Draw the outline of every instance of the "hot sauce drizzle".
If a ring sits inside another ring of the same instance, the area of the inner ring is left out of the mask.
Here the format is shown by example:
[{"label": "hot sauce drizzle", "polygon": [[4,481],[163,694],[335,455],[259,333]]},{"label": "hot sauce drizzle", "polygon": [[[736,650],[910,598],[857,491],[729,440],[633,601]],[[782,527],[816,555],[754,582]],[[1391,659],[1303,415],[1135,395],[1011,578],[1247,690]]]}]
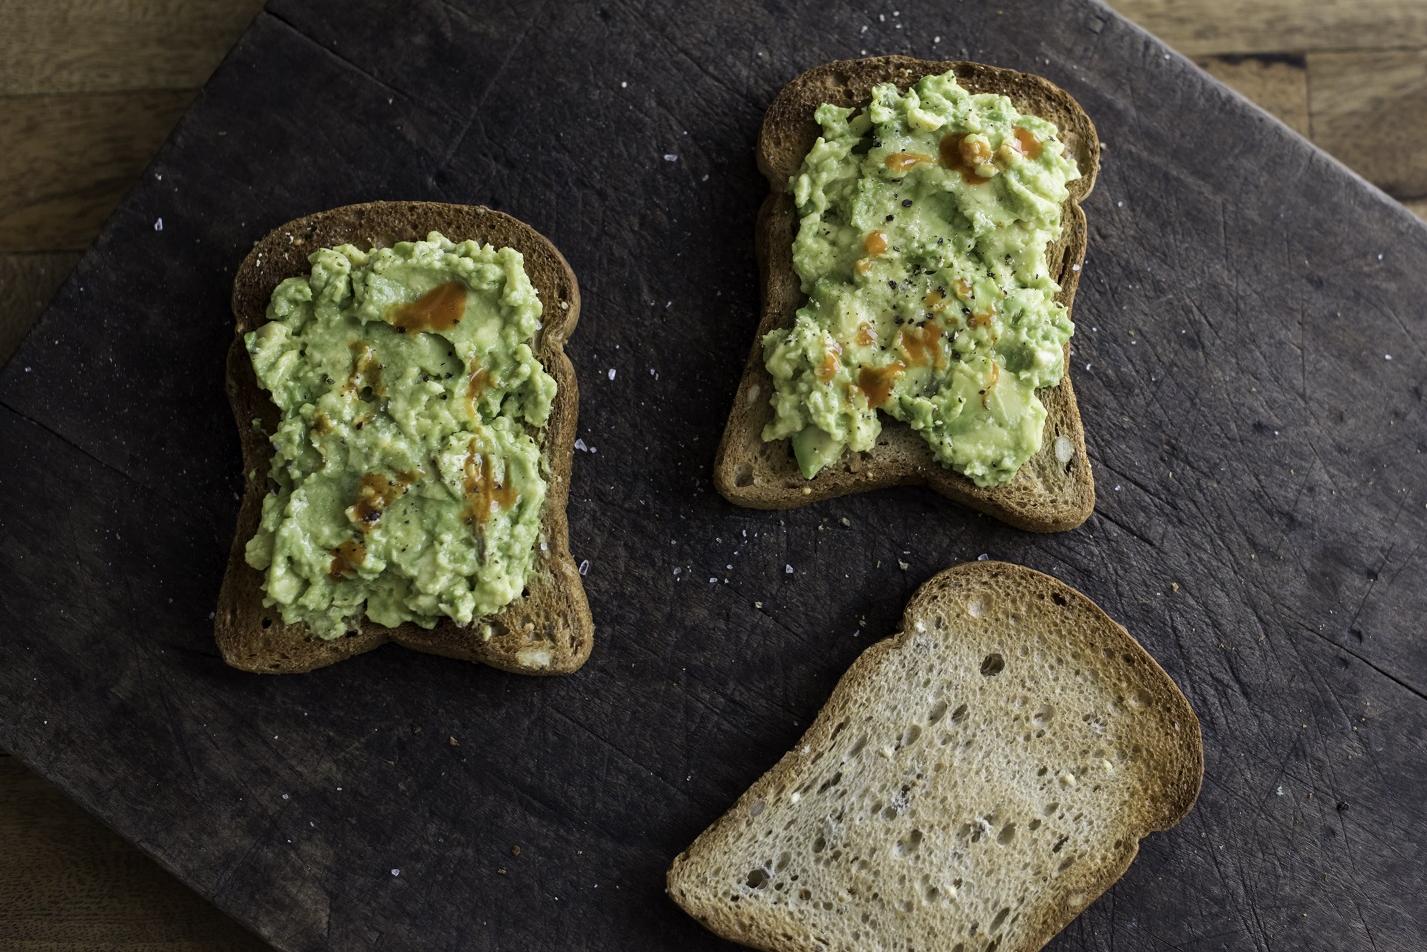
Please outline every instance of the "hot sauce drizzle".
[{"label": "hot sauce drizzle", "polygon": [[344,542],[331,552],[333,556],[329,569],[329,575],[335,579],[353,575],[365,560],[366,548],[360,541],[353,539]]},{"label": "hot sauce drizzle", "polygon": [[449,330],[458,324],[463,316],[466,303],[466,287],[462,282],[452,281],[440,285],[411,302],[394,306],[388,314],[387,320],[400,331],[440,331]]},{"label": "hot sauce drizzle", "polygon": [[471,439],[464,467],[464,484],[468,507],[468,518],[482,524],[488,520],[494,507],[507,509],[513,506],[518,497],[517,489],[508,482],[502,483],[496,481],[493,461],[489,455],[480,453],[476,439]]},{"label": "hot sauce drizzle", "polygon": [[1028,159],[1034,160],[1042,153],[1043,143],[1029,130],[1019,126],[1014,129],[1014,147]]},{"label": "hot sauce drizzle", "polygon": [[945,355],[942,348],[942,327],[932,322],[928,322],[918,327],[908,327],[903,329],[900,336],[901,344],[909,359],[911,366],[924,366],[929,364],[940,370],[945,364]]},{"label": "hot sauce drizzle", "polygon": [[834,340],[825,352],[821,363],[815,372],[818,379],[825,381],[829,380],[835,375],[838,365],[839,358],[842,352],[841,344]]},{"label": "hot sauce drizzle", "polygon": [[408,488],[420,475],[415,472],[399,473],[394,480],[382,473],[365,473],[359,482],[356,502],[347,510],[348,515],[361,531],[370,532],[380,520],[385,509],[406,492]]},{"label": "hot sauce drizzle", "polygon": [[887,402],[897,378],[907,368],[900,360],[895,360],[882,368],[871,368],[865,367],[860,371],[857,386],[866,396],[870,405],[874,407],[879,407]]},{"label": "hot sauce drizzle", "polygon": [[[982,177],[975,172],[976,166],[968,160],[967,151],[973,151],[969,148],[963,148],[963,141],[967,135],[959,133],[949,133],[940,139],[939,150],[941,164],[948,169],[958,170],[967,184],[978,185],[984,184],[990,179]],[[987,154],[983,161],[990,161],[991,156]]]},{"label": "hot sauce drizzle", "polygon": [[904,173],[922,163],[928,163],[932,161],[932,157],[923,153],[902,151],[888,154],[884,160],[885,167],[894,172]]},{"label": "hot sauce drizzle", "polygon": [[476,405],[481,395],[489,384],[490,380],[488,371],[483,368],[472,370],[469,376],[466,395],[466,399],[469,412],[472,418],[477,418]]}]

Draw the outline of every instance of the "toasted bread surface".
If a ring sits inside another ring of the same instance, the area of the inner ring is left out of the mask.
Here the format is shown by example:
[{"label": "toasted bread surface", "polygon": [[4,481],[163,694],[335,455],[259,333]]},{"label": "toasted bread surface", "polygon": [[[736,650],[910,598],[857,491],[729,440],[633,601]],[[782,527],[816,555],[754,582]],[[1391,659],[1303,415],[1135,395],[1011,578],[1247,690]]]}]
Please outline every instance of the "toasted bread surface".
[{"label": "toasted bread surface", "polygon": [[930,949],[1023,952],[1038,950],[1126,871],[1144,835],[1173,826],[1191,809],[1203,777],[1203,755],[1198,720],[1173,681],[1127,632],[1084,595],[1053,578],[1018,565],[976,561],[944,571],[921,586],[906,608],[900,633],[869,648],[849,669],[799,743],[672,863],[666,883],[673,900],[722,937],[770,952]]},{"label": "toasted bread surface", "polygon": [[[245,482],[235,534],[215,616],[215,638],[226,663],[243,670],[267,673],[298,673],[329,665],[392,641],[417,650],[527,674],[561,674],[579,669],[593,645],[593,625],[582,582],[569,550],[566,512],[578,409],[578,384],[563,347],[578,321],[580,301],[575,275],[553,244],[528,225],[508,215],[483,207],[424,202],[374,202],[335,208],[288,222],[261,239],[241,264],[234,279],[232,306],[237,331],[227,359],[227,388],[241,442]],[[470,239],[522,252],[526,271],[543,304],[542,329],[536,344],[537,357],[558,386],[547,425],[535,435],[550,475],[541,524],[542,549],[538,549],[524,593],[499,613],[463,626],[444,618],[431,630],[409,623],[391,629],[364,622],[359,630],[331,641],[315,637],[301,625],[285,625],[277,613],[263,605],[262,578],[244,559],[244,547],[258,527],[272,453],[267,435],[276,425],[277,408],[258,385],[241,336],[265,322],[266,304],[280,281],[309,271],[308,256],[319,248],[348,243],[367,248],[422,238],[436,230],[456,241]]]},{"label": "toasted bread surface", "polygon": [[1087,243],[1086,221],[1079,204],[1092,189],[1097,175],[1100,145],[1091,119],[1069,94],[1040,76],[969,62],[919,60],[897,55],[831,62],[802,73],[782,89],[766,113],[757,144],[757,161],[771,188],[759,214],[755,247],[762,283],[762,316],[715,461],[715,483],[720,492],[735,504],[764,509],[787,508],[837,496],[900,484],[924,485],[945,496],[1027,530],[1049,532],[1072,528],[1087,520],[1094,506],[1094,483],[1072,383],[1068,350],[1065,373],[1059,386],[1037,392],[1048,410],[1042,447],[1007,484],[984,488],[936,461],[924,440],[907,426],[887,418],[873,451],[849,453],[808,480],[799,470],[787,440],[764,443],[761,431],[771,417],[772,380],[764,365],[762,338],[771,330],[791,323],[804,299],[790,252],[799,222],[787,185],[819,134],[812,114],[824,102],[853,107],[867,102],[875,85],[891,81],[904,90],[923,77],[952,70],[968,91],[1006,94],[1021,111],[1054,121],[1082,176],[1069,184],[1061,237],[1047,248],[1048,268],[1062,289],[1056,299],[1071,310]]}]

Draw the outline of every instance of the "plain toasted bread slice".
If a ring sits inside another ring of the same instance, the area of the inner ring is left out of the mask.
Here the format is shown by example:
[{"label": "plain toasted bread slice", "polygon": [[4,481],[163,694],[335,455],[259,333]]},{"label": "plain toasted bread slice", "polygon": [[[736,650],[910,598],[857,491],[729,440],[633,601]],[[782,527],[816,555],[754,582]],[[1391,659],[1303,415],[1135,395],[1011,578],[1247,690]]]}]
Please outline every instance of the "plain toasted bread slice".
[{"label": "plain toasted bread slice", "polygon": [[675,860],[668,874],[668,892],[679,905],[720,936],[771,952],[938,949],[948,952],[1031,952],[1041,947],[1127,870],[1144,835],[1173,826],[1191,808],[1202,780],[1203,758],[1198,720],[1176,685],[1136,641],[1088,598],[1053,578],[1014,564],[977,561],[942,572],[920,588],[906,608],[902,632],[871,647],[850,667],[801,741]]},{"label": "plain toasted bread slice", "polygon": [[[578,389],[574,371],[562,348],[578,321],[580,302],[576,277],[556,248],[533,228],[510,216],[484,207],[422,202],[372,202],[323,211],[282,225],[257,243],[237,271],[231,300],[237,331],[227,359],[227,387],[241,440],[245,482],[235,535],[215,617],[215,637],[226,663],[244,670],[269,673],[303,672],[328,665],[393,641],[414,649],[528,674],[559,674],[577,670],[588,657],[593,641],[593,625],[580,576],[569,552],[566,511],[578,406]],[[543,306],[542,326],[535,353],[558,387],[547,425],[536,437],[549,472],[549,486],[542,515],[543,551],[538,549],[525,592],[502,611],[463,627],[446,618],[429,630],[409,623],[391,629],[363,622],[360,630],[334,640],[320,640],[300,625],[285,625],[275,611],[264,607],[260,574],[244,562],[244,547],[257,528],[267,487],[271,448],[268,437],[251,423],[258,418],[269,433],[276,425],[277,408],[257,384],[241,335],[264,323],[267,303],[280,281],[309,271],[308,255],[320,248],[349,243],[366,248],[425,238],[433,230],[455,241],[469,239],[518,250]]]},{"label": "plain toasted bread slice", "polygon": [[908,427],[887,417],[874,450],[864,453],[849,452],[809,481],[800,473],[787,440],[765,443],[761,432],[771,416],[772,381],[764,366],[762,338],[773,329],[790,323],[804,300],[790,252],[799,221],[787,185],[819,134],[812,114],[824,101],[848,107],[867,103],[875,85],[891,81],[903,90],[924,76],[952,70],[968,91],[1006,94],[1021,111],[1054,121],[1082,176],[1069,184],[1061,237],[1047,248],[1048,267],[1062,289],[1056,300],[1072,308],[1087,241],[1086,223],[1080,204],[1096,182],[1100,144],[1091,119],[1068,93],[1039,76],[975,63],[920,60],[897,55],[830,62],[801,74],[781,90],[765,115],[757,146],[757,163],[771,186],[757,219],[756,250],[762,281],[762,316],[715,462],[715,483],[720,492],[735,504],[764,509],[787,508],[841,495],[901,484],[918,484],[1021,528],[1040,532],[1070,529],[1087,520],[1094,506],[1094,485],[1072,383],[1068,348],[1065,374],[1059,386],[1038,392],[1048,411],[1042,449],[1005,485],[984,488],[936,462],[924,440]]}]

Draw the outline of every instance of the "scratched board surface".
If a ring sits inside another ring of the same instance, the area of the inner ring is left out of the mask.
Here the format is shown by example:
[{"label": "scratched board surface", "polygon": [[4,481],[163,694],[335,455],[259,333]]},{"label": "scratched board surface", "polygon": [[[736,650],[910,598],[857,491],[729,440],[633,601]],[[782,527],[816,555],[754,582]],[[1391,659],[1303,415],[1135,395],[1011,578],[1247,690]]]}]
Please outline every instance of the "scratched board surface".
[{"label": "scratched board surface", "polygon": [[[544,4],[273,2],[235,48],[0,380],[0,742],[213,901],[285,950],[723,948],[661,895],[666,863],[798,737],[841,672],[872,640],[894,630],[907,596],[936,570],[986,553],[1060,575],[1125,623],[1183,687],[1202,719],[1208,766],[1199,805],[1178,829],[1148,838],[1127,876],[1053,942],[1054,949],[1422,949],[1426,937],[1427,638],[1427,466],[1423,395],[1427,230],[1377,192],[1094,2],[832,4]],[[484,202],[532,222],[569,256],[587,303],[570,349],[583,389],[570,523],[599,631],[594,657],[576,677],[535,681],[389,647],[309,677],[262,678],[226,670],[210,642],[211,615],[236,513],[240,456],[222,386],[231,275],[245,251],[268,228],[315,209],[382,197]],[[1088,204],[1090,251],[1077,303],[1074,369],[1100,493],[1096,514],[1082,529],[1048,538],[1016,532],[920,490],[884,491],[781,514],[734,509],[711,491],[711,458],[757,317],[752,225],[765,188],[750,157],[761,114],[779,87],[803,68],[866,51],[981,60],[1043,73],[1072,91],[1094,118],[1108,147],[1100,184]]]}]

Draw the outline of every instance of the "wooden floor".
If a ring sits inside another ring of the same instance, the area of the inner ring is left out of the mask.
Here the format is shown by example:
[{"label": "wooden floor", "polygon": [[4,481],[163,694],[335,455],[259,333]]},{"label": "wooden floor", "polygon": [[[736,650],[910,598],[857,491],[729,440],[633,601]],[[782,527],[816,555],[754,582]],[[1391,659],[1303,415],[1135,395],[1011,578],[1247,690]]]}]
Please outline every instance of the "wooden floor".
[{"label": "wooden floor", "polygon": [[[261,3],[253,0],[0,0],[0,270],[0,364],[8,357],[44,304]],[[1113,5],[1423,216],[1427,215],[1427,138],[1427,0],[1121,0]],[[15,952],[141,952],[255,952],[266,948],[8,757],[0,754],[0,946]]]}]

